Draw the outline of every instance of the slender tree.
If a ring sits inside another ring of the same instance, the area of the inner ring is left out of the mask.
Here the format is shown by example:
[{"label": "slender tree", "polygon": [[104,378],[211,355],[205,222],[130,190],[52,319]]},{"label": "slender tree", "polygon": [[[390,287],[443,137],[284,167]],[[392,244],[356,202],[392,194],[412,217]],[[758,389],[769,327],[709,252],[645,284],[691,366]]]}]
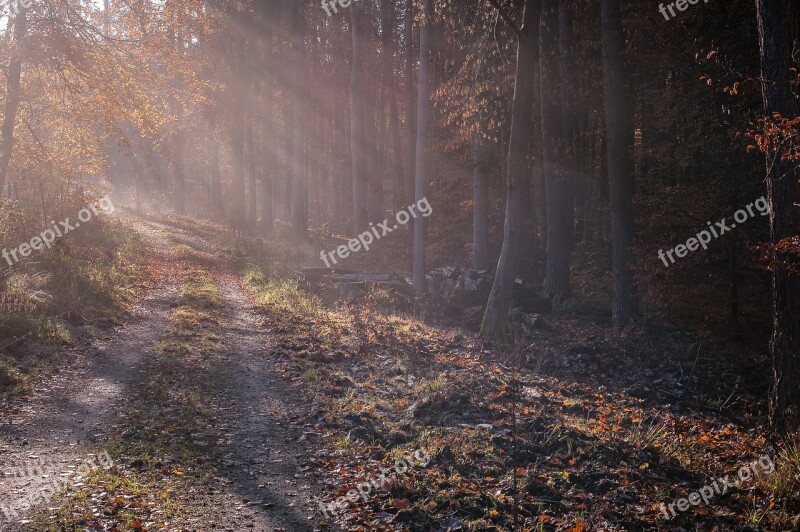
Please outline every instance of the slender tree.
[{"label": "slender tree", "polygon": [[[423,0],[423,19],[420,31],[420,50],[419,73],[417,100],[417,121],[415,174],[415,201],[419,201],[426,197],[427,191],[427,163],[426,159],[428,119],[430,95],[428,91],[429,81],[430,52],[431,34],[433,22],[433,0]],[[413,269],[412,274],[414,287],[417,293],[424,293],[426,289],[426,268],[425,253],[426,219],[418,216],[415,220],[413,229],[414,233],[413,250]]]},{"label": "slender tree", "polygon": [[303,129],[303,108],[304,104],[310,105],[310,102],[304,102],[302,87],[303,87],[305,41],[304,30],[305,26],[304,13],[304,2],[298,2],[293,6],[291,30],[294,84],[292,94],[292,175],[291,179],[292,199],[292,229],[297,235],[306,236],[308,228],[307,197],[307,177],[304,171],[304,153],[305,133]]},{"label": "slender tree", "polygon": [[512,104],[511,129],[508,148],[507,169],[507,194],[503,244],[493,284],[481,328],[481,335],[488,338],[498,338],[502,336],[510,307],[513,286],[517,271],[521,250],[525,195],[523,190],[530,186],[527,157],[527,151],[532,131],[532,108],[535,98],[534,75],[539,54],[539,29],[538,24],[541,8],[541,0],[525,0],[522,26],[518,27],[514,20],[496,0],[490,0],[502,17],[517,35],[516,71]]},{"label": "slender tree", "polygon": [[634,312],[632,261],[633,221],[634,166],[632,161],[633,135],[633,117],[625,84],[623,54],[624,41],[618,0],[601,0],[601,18],[603,49],[603,81],[604,89],[608,178],[611,208],[613,277],[612,286],[612,301],[613,323],[615,327],[625,326]]},{"label": "slender tree", "polygon": [[411,201],[413,198],[416,155],[416,128],[414,120],[414,112],[416,108],[415,98],[414,71],[414,5],[413,0],[405,0],[404,21],[405,71],[405,79],[406,99],[405,103],[406,115],[406,137],[407,155],[405,191],[404,201]]},{"label": "slender tree", "polygon": [[367,156],[366,136],[364,133],[365,119],[362,82],[363,60],[364,20],[360,4],[356,3],[352,5],[350,12],[351,18],[352,54],[350,88],[351,128],[352,186],[353,194],[353,232],[357,233],[363,230],[367,223],[367,206],[368,184],[366,172]]},{"label": "slender tree", "polygon": [[[800,317],[800,277],[790,272],[791,255],[783,252],[781,247],[800,234],[800,177],[797,167],[798,161],[786,156],[779,142],[772,142],[767,148],[768,197],[770,205],[771,241],[776,247],[777,258],[772,273],[774,312],[774,326],[771,343],[774,377],[770,400],[770,420],[777,430],[792,430],[800,425]],[[800,105],[796,92],[797,73],[789,70],[798,66],[792,55],[800,44],[800,5],[794,0],[757,0],[758,25],[761,60],[762,93],[766,120],[777,117],[795,119],[800,113]]]}]

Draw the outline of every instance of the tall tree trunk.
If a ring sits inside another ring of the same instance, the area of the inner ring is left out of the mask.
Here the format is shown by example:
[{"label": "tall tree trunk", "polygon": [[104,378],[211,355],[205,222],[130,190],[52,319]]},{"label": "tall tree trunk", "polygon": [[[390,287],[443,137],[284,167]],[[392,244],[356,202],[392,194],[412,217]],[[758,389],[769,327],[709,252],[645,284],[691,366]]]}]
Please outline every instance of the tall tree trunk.
[{"label": "tall tree trunk", "polygon": [[14,19],[14,41],[16,48],[13,53],[8,69],[6,104],[2,126],[0,130],[0,196],[4,190],[13,149],[13,136],[17,113],[21,97],[21,69],[27,35],[28,22],[27,18],[28,8],[19,3],[17,14]]},{"label": "tall tree trunk", "polygon": [[480,133],[475,133],[473,141],[473,257],[472,263],[474,269],[483,269],[487,267],[488,261],[488,184],[487,180],[488,160],[488,151],[485,142]]},{"label": "tall tree trunk", "polygon": [[294,9],[292,24],[292,54],[294,73],[294,89],[292,93],[292,117],[293,131],[292,154],[293,161],[292,168],[292,229],[296,235],[307,236],[308,223],[307,206],[307,177],[304,172],[303,155],[304,138],[302,105],[311,102],[304,102],[303,91],[298,89],[303,86],[304,60],[304,3],[298,1]]},{"label": "tall tree trunk", "polygon": [[[777,430],[787,431],[797,428],[800,423],[800,313],[800,277],[791,275],[787,267],[793,260],[779,253],[772,273],[774,310],[774,327],[771,343],[774,377],[770,400],[770,421]],[[797,67],[791,55],[800,43],[800,5],[794,0],[757,0],[759,38],[761,54],[761,76],[765,116],[770,117],[777,113],[786,118],[797,118],[800,105],[793,91],[792,79],[797,75],[788,69]],[[797,161],[785,160],[776,152],[774,146],[767,152],[768,194],[770,204],[771,240],[773,245],[800,234],[800,185],[798,181]]]},{"label": "tall tree trunk", "polygon": [[368,185],[365,167],[367,160],[367,153],[366,140],[364,133],[365,121],[363,95],[361,74],[363,70],[362,65],[362,41],[364,37],[363,18],[359,4],[354,4],[351,8],[352,56],[350,88],[351,126],[351,140],[353,203],[353,228],[354,234],[364,230],[367,223],[367,203]]},{"label": "tall tree trunk", "polygon": [[570,291],[569,275],[571,224],[569,220],[570,192],[564,165],[566,148],[563,127],[559,62],[559,21],[558,0],[542,0],[540,28],[540,78],[542,129],[542,151],[547,200],[546,290],[552,296],[567,296]]},{"label": "tall tree trunk", "polygon": [[603,48],[603,71],[606,131],[607,163],[611,211],[613,272],[612,291],[613,325],[618,328],[624,326],[631,318],[635,310],[633,294],[632,251],[634,229],[633,220],[634,167],[632,159],[633,137],[633,118],[625,84],[623,55],[624,41],[618,0],[602,0],[601,17]]},{"label": "tall tree trunk", "polygon": [[563,166],[565,170],[565,174],[568,198],[566,207],[563,211],[563,222],[568,229],[568,243],[570,252],[574,251],[575,227],[575,209],[576,201],[578,166],[576,158],[576,136],[579,126],[576,122],[575,106],[577,89],[574,62],[573,14],[568,1],[562,0],[559,3],[559,68],[562,122],[562,128],[564,143]]},{"label": "tall tree trunk", "polygon": [[[431,97],[428,93],[429,79],[431,28],[433,21],[433,0],[423,0],[423,21],[420,31],[419,74],[417,100],[417,123],[415,173],[415,201],[419,201],[426,197],[427,191],[427,163],[426,159],[428,116],[428,104]],[[426,289],[426,270],[425,251],[426,219],[422,217],[416,217],[413,227],[414,238],[413,245],[413,263],[412,274],[414,290],[419,294],[424,293]]]},{"label": "tall tree trunk", "polygon": [[[391,134],[390,129],[396,126],[391,115],[396,99],[396,95],[393,90],[394,84],[393,74],[394,52],[393,44],[394,31],[393,2],[389,0],[382,0],[380,4],[382,77],[381,81],[382,87],[381,96],[378,100],[377,117],[383,133],[382,138],[382,148],[378,154],[381,165],[376,175],[380,181],[376,188],[376,196],[381,196],[375,210],[381,214],[376,220],[382,219],[382,215],[384,211],[384,180],[389,176],[394,176],[394,171],[388,156]],[[387,121],[386,113],[387,103],[389,108],[389,116]]]},{"label": "tall tree trunk", "polygon": [[414,13],[413,0],[405,0],[404,27],[405,59],[406,118],[407,152],[406,177],[404,202],[411,202],[414,196],[415,163],[416,159],[416,127],[414,119],[414,111],[416,107],[414,84],[414,56],[413,52],[414,46]]},{"label": "tall tree trunk", "polygon": [[507,173],[507,194],[503,245],[481,329],[481,335],[487,338],[495,339],[502,336],[511,302],[513,287],[520,258],[524,217],[525,188],[530,186],[527,168],[527,150],[532,130],[532,108],[535,98],[534,76],[539,52],[539,32],[538,23],[541,6],[540,0],[525,0],[522,26],[519,30],[514,94],[512,104],[512,119],[508,150]]},{"label": "tall tree trunk", "polygon": [[273,38],[273,32],[268,19],[270,13],[264,13],[261,18],[264,29],[262,33],[266,53],[265,68],[265,75],[262,84],[263,101],[261,146],[261,160],[262,170],[261,174],[262,204],[261,208],[262,214],[261,225],[264,230],[268,231],[273,228],[274,214],[273,207],[275,164],[277,160],[277,145],[275,133],[275,123],[273,111],[273,78],[275,74],[272,54]]},{"label": "tall tree trunk", "polygon": [[[389,131],[388,140],[391,148],[391,159],[387,158],[387,163],[390,167],[389,177],[392,181],[393,196],[392,201],[394,209],[398,211],[405,207],[403,194],[405,176],[404,165],[404,155],[401,142],[401,127],[398,107],[400,92],[396,89],[397,85],[394,72],[395,59],[397,50],[396,43],[398,35],[397,26],[397,20],[394,15],[393,1],[383,0],[381,6],[384,25],[383,43],[386,54],[384,66],[385,80],[388,102],[388,123]],[[389,13],[383,13],[384,8]]]}]

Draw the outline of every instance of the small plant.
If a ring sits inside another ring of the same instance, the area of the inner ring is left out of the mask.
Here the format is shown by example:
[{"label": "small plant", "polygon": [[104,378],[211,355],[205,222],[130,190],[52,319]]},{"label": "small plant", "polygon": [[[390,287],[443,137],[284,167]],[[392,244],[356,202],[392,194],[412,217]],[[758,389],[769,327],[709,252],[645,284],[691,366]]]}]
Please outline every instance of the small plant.
[{"label": "small plant", "polygon": [[312,367],[310,367],[305,370],[301,376],[302,380],[309,383],[317,383],[320,379],[319,375],[316,369]]},{"label": "small plant", "polygon": [[449,390],[450,386],[446,373],[441,373],[430,379],[423,379],[417,386],[417,394],[422,395],[426,395],[432,398],[444,398]]},{"label": "small plant", "polygon": [[775,471],[770,475],[764,477],[767,486],[776,497],[796,497],[800,490],[800,447],[796,444],[789,444],[778,452],[775,465]]},{"label": "small plant", "polygon": [[651,449],[663,450],[665,446],[663,442],[666,440],[667,430],[663,424],[654,422],[646,425],[644,422],[634,425],[624,437],[625,442],[642,449]]}]

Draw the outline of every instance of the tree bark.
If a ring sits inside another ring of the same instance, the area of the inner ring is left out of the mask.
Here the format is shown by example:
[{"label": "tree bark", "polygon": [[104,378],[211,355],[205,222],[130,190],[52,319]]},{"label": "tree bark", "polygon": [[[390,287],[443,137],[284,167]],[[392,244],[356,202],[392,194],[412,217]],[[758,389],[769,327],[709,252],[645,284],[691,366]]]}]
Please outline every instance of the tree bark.
[{"label": "tree bark", "polygon": [[[791,275],[787,266],[793,259],[779,253],[772,274],[774,310],[774,328],[771,341],[774,377],[770,398],[770,422],[776,430],[787,432],[800,427],[800,323],[800,277]],[[761,76],[765,116],[770,117],[777,113],[786,118],[797,118],[800,106],[789,82],[797,76],[788,70],[797,66],[792,59],[792,51],[796,49],[800,35],[800,7],[795,0],[757,0],[759,40],[761,53]],[[771,241],[773,245],[800,234],[800,185],[798,179],[797,161],[783,160],[773,145],[767,153],[768,197],[770,205]]]},{"label": "tree bark", "polygon": [[515,86],[512,104],[512,120],[508,151],[507,174],[507,194],[503,245],[494,281],[481,327],[481,335],[486,338],[495,339],[502,337],[511,301],[512,291],[517,271],[521,249],[524,212],[525,188],[530,186],[526,154],[532,130],[532,108],[535,98],[535,87],[534,82],[536,63],[539,53],[539,32],[538,23],[541,6],[540,0],[525,0],[523,24],[518,33],[517,63],[515,77]]},{"label": "tree bark", "polygon": [[634,230],[633,220],[634,167],[632,158],[633,138],[633,118],[625,85],[623,53],[624,41],[618,0],[602,0],[601,9],[603,72],[605,107],[607,163],[611,210],[613,279],[612,284],[612,310],[614,327],[619,328],[628,323],[636,310],[633,295],[632,250]]}]

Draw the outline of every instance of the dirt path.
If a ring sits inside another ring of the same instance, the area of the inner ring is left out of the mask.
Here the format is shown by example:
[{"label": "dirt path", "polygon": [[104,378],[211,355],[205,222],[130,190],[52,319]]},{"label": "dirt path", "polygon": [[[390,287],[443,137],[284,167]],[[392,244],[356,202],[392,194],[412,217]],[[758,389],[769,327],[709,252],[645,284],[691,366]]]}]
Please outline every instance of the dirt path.
[{"label": "dirt path", "polygon": [[225,423],[217,427],[226,437],[213,451],[218,458],[218,469],[226,473],[215,478],[214,492],[197,495],[193,503],[199,511],[189,526],[207,529],[271,531],[294,531],[313,530],[319,501],[314,471],[309,462],[314,451],[309,442],[308,435],[318,409],[297,386],[283,381],[275,370],[269,351],[274,342],[250,295],[243,287],[240,278],[209,243],[189,233],[181,232],[179,238],[195,249],[208,254],[221,295],[222,312],[219,317],[227,352],[221,361],[218,386],[212,391],[221,410],[229,413]]},{"label": "dirt path", "polygon": [[[247,291],[221,254],[201,238],[180,229],[149,221],[129,222],[146,237],[153,249],[154,263],[170,261],[171,240],[181,242],[204,254],[221,296],[218,317],[225,351],[214,364],[215,374],[207,392],[222,414],[210,429],[208,453],[216,474],[205,484],[189,491],[182,521],[185,530],[210,530],[299,531],[315,529],[317,490],[309,460],[314,452],[306,441],[317,410],[298,387],[282,380],[268,357],[272,339]],[[0,518],[1,530],[26,530],[25,500],[53,484],[55,478],[67,476],[93,453],[102,453],[105,435],[125,412],[118,405],[124,393],[131,393],[130,383],[153,361],[148,350],[164,335],[177,300],[180,280],[165,272],[142,300],[138,302],[129,321],[108,335],[108,340],[95,340],[90,348],[74,352],[71,367],[38,387],[37,392],[10,420],[3,420],[0,438],[0,502],[23,517],[14,523]]]}]

